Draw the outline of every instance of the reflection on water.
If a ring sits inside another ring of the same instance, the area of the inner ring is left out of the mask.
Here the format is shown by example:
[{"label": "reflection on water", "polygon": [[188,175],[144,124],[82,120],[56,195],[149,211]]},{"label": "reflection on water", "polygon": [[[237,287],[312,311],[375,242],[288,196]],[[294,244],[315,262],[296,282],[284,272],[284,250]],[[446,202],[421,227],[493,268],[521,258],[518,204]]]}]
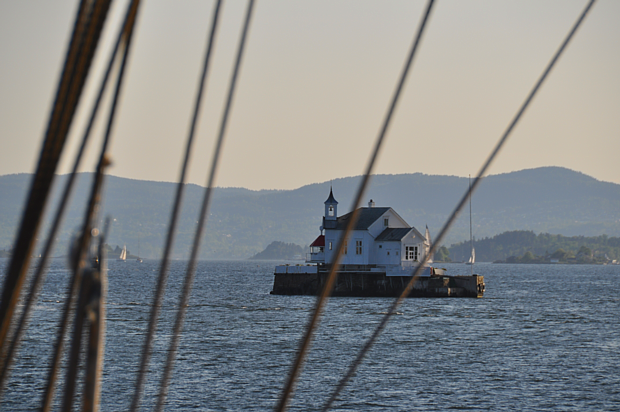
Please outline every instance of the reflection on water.
[{"label": "reflection on water", "polygon": [[[620,410],[620,266],[500,265],[476,265],[477,272],[485,276],[487,291],[482,299],[407,299],[336,404],[336,410],[454,410]],[[168,411],[205,410],[266,410],[273,409],[291,364],[315,298],[270,295],[275,262],[200,262],[168,399]],[[109,260],[108,324],[102,392],[102,411],[127,410],[130,400],[158,268],[157,261],[123,262]],[[296,390],[290,410],[313,410],[320,406],[392,300],[380,298],[332,298]],[[67,280],[64,261],[53,262],[0,410],[31,410],[37,408]],[[173,262],[144,400],[144,410],[152,409],[171,328],[171,323],[185,268],[184,262]],[[451,274],[470,271],[468,266],[444,264]]]}]

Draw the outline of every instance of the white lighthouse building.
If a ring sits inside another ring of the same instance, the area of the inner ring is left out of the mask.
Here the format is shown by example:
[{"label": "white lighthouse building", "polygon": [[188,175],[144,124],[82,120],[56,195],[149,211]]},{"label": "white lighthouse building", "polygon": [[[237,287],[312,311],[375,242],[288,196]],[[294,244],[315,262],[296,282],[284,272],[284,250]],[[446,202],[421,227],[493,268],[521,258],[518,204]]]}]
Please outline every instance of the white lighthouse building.
[{"label": "white lighthouse building", "polygon": [[[411,226],[390,207],[377,207],[371,199],[367,207],[358,208],[358,218],[344,246],[343,256],[340,261],[340,265],[354,265],[369,270],[385,272],[391,275],[397,275],[410,274],[414,267],[419,264],[430,248],[430,239],[421,234],[417,229]],[[334,261],[337,246],[345,231],[353,212],[341,216],[337,216],[337,208],[338,204],[331,189],[329,195],[325,203],[325,211],[320,235],[311,245],[311,252],[307,258],[307,263],[316,263],[320,265],[329,264]]]},{"label": "white lighthouse building", "polygon": [[445,270],[425,265],[419,273],[420,278],[410,285],[412,275],[421,264],[431,247],[430,235],[427,227],[424,235],[415,228],[411,226],[390,207],[376,207],[372,199],[367,206],[338,217],[337,208],[338,204],[331,190],[325,203],[325,210],[320,229],[321,233],[312,243],[305,265],[280,265],[275,267],[273,295],[319,295],[325,286],[345,231],[353,216],[357,218],[343,247],[331,292],[332,296],[398,297],[408,289],[407,297],[482,297],[485,289],[484,278],[476,274],[469,276],[450,276],[445,274]]}]

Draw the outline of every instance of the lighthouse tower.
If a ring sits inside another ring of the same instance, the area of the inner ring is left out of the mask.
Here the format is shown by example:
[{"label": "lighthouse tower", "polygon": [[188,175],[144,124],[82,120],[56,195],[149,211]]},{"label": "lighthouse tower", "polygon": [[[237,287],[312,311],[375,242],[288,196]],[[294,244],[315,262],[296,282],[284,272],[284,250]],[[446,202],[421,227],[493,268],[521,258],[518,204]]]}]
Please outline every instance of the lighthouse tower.
[{"label": "lighthouse tower", "polygon": [[325,212],[323,220],[323,227],[326,229],[331,229],[336,227],[337,213],[337,207],[338,203],[334,197],[332,189],[330,187],[330,192],[329,196],[325,202],[324,201],[325,207]]}]

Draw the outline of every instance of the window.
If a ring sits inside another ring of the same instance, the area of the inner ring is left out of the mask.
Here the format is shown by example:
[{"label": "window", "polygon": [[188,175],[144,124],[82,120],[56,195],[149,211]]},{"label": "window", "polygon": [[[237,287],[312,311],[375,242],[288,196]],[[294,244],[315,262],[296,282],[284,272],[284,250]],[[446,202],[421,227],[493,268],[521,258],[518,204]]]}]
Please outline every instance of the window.
[{"label": "window", "polygon": [[334,207],[330,205],[328,209],[328,216],[334,216]]},{"label": "window", "polygon": [[390,254],[390,251],[387,251],[387,256],[391,255]]},{"label": "window", "polygon": [[406,254],[405,259],[408,260],[418,261],[418,247],[416,246],[406,246]]},{"label": "window", "polygon": [[343,254],[345,254],[346,255],[348,251],[348,241],[346,240],[344,241],[343,250]]},{"label": "window", "polygon": [[387,227],[389,226],[389,217],[385,217],[384,220],[384,226]]},{"label": "window", "polygon": [[382,245],[379,245],[379,249],[382,249]]},{"label": "window", "polygon": [[332,242],[329,242],[329,250],[332,250]]},{"label": "window", "polygon": [[395,255],[398,256],[399,254],[398,250],[397,252],[396,250]]},{"label": "window", "polygon": [[356,240],[356,255],[362,255],[362,240]]}]

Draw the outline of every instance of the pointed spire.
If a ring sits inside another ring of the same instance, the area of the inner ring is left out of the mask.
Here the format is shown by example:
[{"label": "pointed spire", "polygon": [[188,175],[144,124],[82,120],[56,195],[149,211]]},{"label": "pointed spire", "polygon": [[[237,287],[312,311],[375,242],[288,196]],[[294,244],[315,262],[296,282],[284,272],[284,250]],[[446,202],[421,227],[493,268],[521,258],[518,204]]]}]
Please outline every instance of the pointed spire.
[{"label": "pointed spire", "polygon": [[330,193],[328,199],[324,202],[325,206],[324,225],[325,228],[331,228],[336,227],[328,225],[328,221],[334,223],[337,219],[337,207],[338,203],[334,197],[332,189],[330,185]]},{"label": "pointed spire", "polygon": [[338,204],[338,203],[334,197],[333,195],[333,191],[331,185],[330,186],[330,193],[328,198],[327,199],[324,203],[325,204]]}]

